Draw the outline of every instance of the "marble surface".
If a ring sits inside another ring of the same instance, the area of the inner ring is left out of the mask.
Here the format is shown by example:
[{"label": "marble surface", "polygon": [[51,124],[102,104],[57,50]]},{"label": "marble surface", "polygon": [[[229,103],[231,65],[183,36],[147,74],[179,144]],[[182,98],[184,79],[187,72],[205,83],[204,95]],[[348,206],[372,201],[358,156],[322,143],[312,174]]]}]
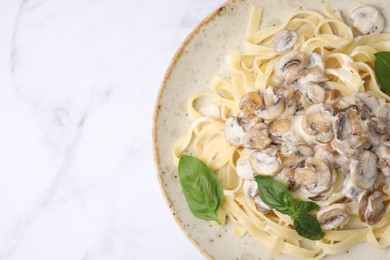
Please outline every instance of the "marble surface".
[{"label": "marble surface", "polygon": [[221,0],[168,0],[164,1],[106,0],[0,0],[0,235],[0,260],[31,260],[160,259],[205,259],[187,239],[175,223],[163,198],[156,176],[152,152],[151,132],[153,107],[159,86],[170,60],[181,43],[200,20],[225,1]]}]

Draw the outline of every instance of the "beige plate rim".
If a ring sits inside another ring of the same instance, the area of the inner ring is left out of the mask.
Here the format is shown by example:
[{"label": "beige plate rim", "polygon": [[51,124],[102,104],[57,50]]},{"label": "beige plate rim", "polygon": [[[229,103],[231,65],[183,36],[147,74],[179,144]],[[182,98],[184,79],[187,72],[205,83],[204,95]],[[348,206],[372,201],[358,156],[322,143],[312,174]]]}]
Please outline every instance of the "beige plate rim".
[{"label": "beige plate rim", "polygon": [[[174,213],[173,209],[169,206],[171,203],[164,188],[161,175],[162,175],[160,167],[160,157],[158,151],[157,143],[158,139],[157,134],[157,130],[158,126],[157,123],[160,111],[158,108],[160,104],[162,94],[166,88],[166,84],[176,66],[177,62],[183,54],[185,49],[194,36],[199,33],[202,28],[210,22],[214,20],[217,15],[220,15],[221,11],[225,8],[230,4],[235,2],[235,0],[227,0],[199,23],[186,38],[180,46],[172,59],[164,76],[158,92],[154,106],[153,118],[152,127],[152,133],[153,153],[155,164],[157,176],[160,188],[163,194],[165,200],[171,212]],[[196,247],[202,254],[208,258],[212,258],[207,253],[189,233],[185,229],[183,223],[176,214],[172,214],[175,221],[185,235]]]}]

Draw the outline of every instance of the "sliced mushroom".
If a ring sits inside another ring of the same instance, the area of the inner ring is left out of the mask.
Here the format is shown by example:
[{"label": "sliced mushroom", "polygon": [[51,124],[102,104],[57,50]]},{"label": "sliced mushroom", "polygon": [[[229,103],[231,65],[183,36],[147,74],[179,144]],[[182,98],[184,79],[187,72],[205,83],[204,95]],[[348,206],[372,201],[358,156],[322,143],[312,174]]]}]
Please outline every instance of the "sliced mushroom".
[{"label": "sliced mushroom", "polygon": [[353,21],[353,25],[360,33],[365,34],[378,34],[382,32],[384,28],[385,22],[384,18],[381,12],[376,8],[372,6],[368,5],[358,7],[351,12],[351,18]]},{"label": "sliced mushroom", "polygon": [[384,160],[385,161],[390,165],[390,142],[385,142],[376,148],[375,151],[374,151],[376,155],[380,160]]},{"label": "sliced mushroom", "polygon": [[283,52],[291,48],[296,43],[298,36],[296,32],[289,30],[287,30],[283,29],[276,33],[273,38],[273,48],[278,52]]},{"label": "sliced mushroom", "polygon": [[282,165],[285,167],[290,168],[294,168],[303,167],[306,159],[306,157],[300,156],[293,152],[289,152],[291,153],[280,153],[279,156],[282,162]]},{"label": "sliced mushroom", "polygon": [[355,96],[359,98],[363,104],[361,114],[361,119],[364,120],[371,117],[376,116],[376,113],[381,104],[384,104],[384,101],[377,98],[373,93],[369,92],[360,92],[355,94]]},{"label": "sliced mushroom", "polygon": [[369,140],[365,137],[356,135],[352,135],[341,141],[339,139],[335,138],[331,141],[331,144],[332,148],[342,155],[349,158],[358,156],[359,155],[364,151],[364,144]]},{"label": "sliced mushroom", "polygon": [[342,92],[340,90],[336,89],[331,89],[333,90],[328,90],[328,93],[326,93],[326,98],[325,103],[327,104],[331,104],[336,100],[342,96]]},{"label": "sliced mushroom", "polygon": [[304,167],[304,163],[307,158],[313,156],[314,152],[311,146],[304,144],[298,143],[293,146],[289,148],[285,147],[284,150],[279,151],[279,156],[282,162],[283,166],[287,169],[293,169],[299,167]]},{"label": "sliced mushroom", "polygon": [[367,222],[368,225],[373,225],[380,221],[383,216],[385,212],[385,206],[383,202],[383,196],[381,192],[375,191],[375,192],[368,196],[368,193],[365,193],[362,197],[359,204],[359,216],[362,222]]},{"label": "sliced mushroom", "polygon": [[297,168],[295,171],[295,180],[298,185],[303,185],[307,192],[312,197],[316,196],[321,193],[326,191],[330,188],[331,180],[331,173],[329,168],[325,162],[320,159],[314,158],[313,157],[306,160],[305,164],[305,168]]},{"label": "sliced mushroom", "polygon": [[379,145],[383,143],[389,138],[390,132],[388,127],[383,123],[375,118],[371,118],[364,121],[364,125],[366,129],[366,134],[365,134],[368,138],[369,142],[373,145]]},{"label": "sliced mushroom", "polygon": [[378,157],[378,167],[386,178],[390,176],[390,144],[389,142],[385,142],[379,146],[374,150],[375,155]]},{"label": "sliced mushroom", "polygon": [[361,199],[361,197],[368,191],[362,190],[363,189],[357,187],[351,180],[351,178],[350,174],[347,174],[345,180],[344,178],[343,187],[343,191],[342,191],[345,196],[350,199],[357,203],[359,203]]},{"label": "sliced mushroom", "polygon": [[379,107],[377,111],[377,118],[385,124],[386,124],[386,126],[390,127],[390,104],[388,103],[386,103]]},{"label": "sliced mushroom", "polygon": [[314,152],[312,147],[308,145],[304,144],[298,144],[294,147],[293,151],[299,156],[310,157],[314,155]]},{"label": "sliced mushroom", "polygon": [[329,144],[327,145],[317,145],[314,150],[315,150],[315,154],[314,157],[319,158],[320,158],[326,162],[331,163],[335,162],[337,156],[337,152],[335,152]]},{"label": "sliced mushroom", "polygon": [[315,103],[308,97],[307,92],[303,93],[302,94],[300,97],[300,100],[299,100],[301,107],[302,107],[306,110]]},{"label": "sliced mushroom", "polygon": [[237,175],[243,179],[246,180],[252,180],[254,177],[254,173],[252,168],[250,164],[248,159],[244,159],[240,158],[237,160],[236,171]]},{"label": "sliced mushroom", "polygon": [[269,107],[273,105],[274,105],[276,98],[279,93],[277,93],[277,91],[278,89],[272,86],[268,86],[265,90],[263,94],[263,98],[264,102],[263,106],[265,107]]},{"label": "sliced mushroom", "polygon": [[347,206],[344,204],[338,203],[337,203],[321,208],[317,213],[317,218],[323,230],[330,230],[345,224],[348,219],[349,214]]},{"label": "sliced mushroom", "polygon": [[325,91],[320,85],[313,83],[309,83],[306,88],[307,90],[307,95],[310,100],[314,103],[318,104],[324,102],[325,96]]},{"label": "sliced mushroom", "polygon": [[357,187],[364,190],[372,191],[374,188],[376,178],[378,173],[377,166],[377,158],[375,154],[371,152],[366,150],[360,155],[358,159],[351,160],[350,167],[351,182]]},{"label": "sliced mushroom", "polygon": [[226,140],[231,144],[238,147],[242,145],[243,139],[246,133],[245,132],[241,125],[238,123],[237,118],[233,117],[229,117],[226,122],[224,131]]},{"label": "sliced mushroom", "polygon": [[293,98],[292,98],[287,101],[286,100],[286,105],[285,110],[281,116],[279,117],[282,118],[289,118],[289,117],[294,115],[297,109],[297,103],[295,99]]},{"label": "sliced mushroom", "polygon": [[294,115],[297,109],[297,104],[296,100],[294,96],[295,92],[295,90],[291,88],[287,88],[280,92],[281,95],[282,93],[285,98],[286,106],[284,111],[282,115],[280,115],[280,118],[288,118]]},{"label": "sliced mushroom", "polygon": [[270,131],[271,134],[275,136],[281,136],[289,131],[291,124],[289,119],[283,118],[284,119],[280,119],[272,121],[269,125]]},{"label": "sliced mushroom", "polygon": [[250,130],[250,128],[256,125],[257,124],[262,122],[263,121],[259,118],[255,116],[245,118],[244,115],[243,111],[240,111],[237,116],[237,121],[238,123],[243,129],[246,133]]},{"label": "sliced mushroom", "polygon": [[390,174],[390,168],[389,164],[388,164],[384,161],[383,160],[379,160],[378,163],[378,167],[382,173],[385,178],[384,182],[385,180],[385,183],[388,176],[389,178]]},{"label": "sliced mushroom", "polygon": [[275,145],[270,145],[269,147],[261,151],[264,153],[270,156],[274,156],[277,155],[277,154],[279,150],[279,146]]},{"label": "sliced mushroom", "polygon": [[275,77],[281,82],[288,84],[290,84],[296,80],[304,75],[310,61],[306,54],[298,51],[290,51],[279,58],[275,64],[274,71]]},{"label": "sliced mushroom", "polygon": [[285,99],[283,95],[278,95],[275,101],[272,106],[260,108],[261,109],[256,110],[255,115],[265,120],[273,120],[277,118],[281,115],[283,114],[285,108],[286,102],[285,104]]},{"label": "sliced mushroom", "polygon": [[267,148],[272,142],[272,141],[269,137],[269,128],[267,124],[263,123],[258,123],[250,128],[247,134],[243,137],[242,142],[242,144],[245,148],[250,149],[257,149],[261,150]]},{"label": "sliced mushroom", "polygon": [[343,111],[338,113],[333,119],[333,132],[335,133],[335,137],[339,140],[344,140],[350,136],[353,135],[363,135],[363,129],[362,122],[356,110],[351,107]]},{"label": "sliced mushroom", "polygon": [[282,168],[282,166],[281,162],[279,158],[276,154],[274,155],[270,155],[264,152],[256,151],[254,151],[250,156],[249,160],[252,167],[255,172],[256,173],[260,175],[267,176],[273,176],[279,172]]},{"label": "sliced mushroom", "polygon": [[253,199],[258,195],[258,185],[256,181],[252,180],[245,180],[243,184],[243,192],[246,197]]},{"label": "sliced mushroom", "polygon": [[332,107],[335,114],[342,112],[348,109],[352,108],[358,111],[360,111],[360,110],[363,105],[363,104],[361,100],[355,96],[344,96],[337,99],[332,103]]},{"label": "sliced mushroom", "polygon": [[327,143],[331,141],[334,136],[332,126],[332,110],[329,106],[322,104],[316,104],[309,107],[306,111],[303,118],[302,123],[302,129],[308,134],[314,136],[316,141],[322,143]]},{"label": "sliced mushroom", "polygon": [[255,206],[257,210],[263,213],[269,213],[273,210],[270,207],[261,200],[260,196],[256,196],[254,199],[255,203]]},{"label": "sliced mushroom", "polygon": [[302,91],[305,92],[308,84],[311,83],[319,83],[327,81],[328,79],[323,70],[317,66],[312,68],[311,68],[306,71],[305,75],[299,78],[294,85],[294,86],[298,88]]},{"label": "sliced mushroom", "polygon": [[258,92],[254,91],[255,92],[250,92],[244,95],[241,100],[239,106],[240,109],[242,110],[244,118],[246,118],[254,116],[255,110],[259,109],[263,104],[263,101],[261,96]]},{"label": "sliced mushroom", "polygon": [[337,155],[336,157],[335,155],[334,165],[337,170],[341,173],[349,173],[350,168],[350,164],[351,160],[349,157],[344,157],[346,156],[340,155],[336,152],[338,151],[334,151]]}]

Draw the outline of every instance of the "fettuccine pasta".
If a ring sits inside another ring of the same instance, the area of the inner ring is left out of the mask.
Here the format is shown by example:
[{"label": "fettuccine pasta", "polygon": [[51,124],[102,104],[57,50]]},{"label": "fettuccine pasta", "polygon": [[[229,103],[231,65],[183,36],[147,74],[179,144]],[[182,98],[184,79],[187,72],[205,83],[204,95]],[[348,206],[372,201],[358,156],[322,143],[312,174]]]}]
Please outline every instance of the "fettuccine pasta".
[{"label": "fettuccine pasta", "polygon": [[[349,212],[350,223],[325,231],[325,235],[320,241],[312,241],[299,236],[293,228],[291,218],[276,211],[271,214],[262,212],[256,209],[255,201],[246,197],[242,191],[244,180],[236,175],[237,159],[249,157],[250,150],[232,145],[226,140],[224,130],[226,120],[231,116],[237,116],[240,111],[240,100],[247,92],[258,91],[263,94],[269,86],[277,84],[274,74],[275,62],[284,54],[274,50],[272,38],[283,29],[297,32],[297,40],[292,49],[307,54],[317,53],[322,57],[325,73],[329,80],[324,83],[327,89],[337,89],[346,96],[361,92],[370,92],[389,102],[390,97],[381,91],[374,73],[375,52],[390,50],[390,33],[374,34],[354,37],[353,31],[343,20],[341,15],[325,5],[322,14],[312,11],[302,10],[295,13],[283,24],[267,28],[259,29],[263,8],[254,6],[251,10],[246,35],[244,52],[232,51],[228,54],[228,63],[231,73],[229,78],[215,77],[212,86],[212,92],[198,93],[189,100],[187,106],[188,114],[193,121],[191,132],[176,143],[173,148],[174,164],[178,164],[180,155],[184,152],[189,152],[203,161],[216,173],[224,189],[224,198],[220,217],[223,221],[227,216],[235,223],[234,234],[240,236],[249,233],[276,254],[280,253],[306,259],[319,259],[329,254],[336,254],[344,252],[353,245],[363,241],[380,248],[387,248],[390,244],[390,207],[388,207],[380,221],[373,225],[360,222],[358,210],[353,202],[346,202]],[[342,185],[342,179],[336,179],[332,188],[336,195],[328,198],[325,205],[341,200],[344,196],[337,197],[337,185]],[[385,205],[390,199],[390,184],[385,184],[382,189]]]}]

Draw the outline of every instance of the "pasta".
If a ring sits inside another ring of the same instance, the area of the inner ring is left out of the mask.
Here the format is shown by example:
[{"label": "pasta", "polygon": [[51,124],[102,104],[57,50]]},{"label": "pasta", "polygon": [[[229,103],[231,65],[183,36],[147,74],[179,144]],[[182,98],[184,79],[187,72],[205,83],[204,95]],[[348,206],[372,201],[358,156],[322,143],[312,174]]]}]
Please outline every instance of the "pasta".
[{"label": "pasta", "polygon": [[[228,62],[231,73],[230,78],[215,77],[212,84],[213,92],[198,93],[190,99],[187,106],[188,114],[193,122],[191,133],[180,140],[174,145],[172,153],[176,166],[181,154],[186,151],[195,155],[215,171],[224,189],[224,199],[220,216],[223,221],[228,216],[235,224],[234,234],[241,236],[248,232],[276,254],[282,253],[304,259],[320,259],[326,255],[344,252],[353,245],[363,241],[380,248],[387,248],[390,244],[390,207],[388,207],[380,221],[373,225],[360,222],[358,208],[351,202],[346,203],[350,213],[350,222],[325,232],[325,237],[318,241],[312,241],[299,236],[292,227],[292,219],[276,211],[270,214],[257,210],[255,201],[244,195],[242,191],[244,180],[236,175],[237,161],[241,158],[248,158],[251,150],[231,145],[225,138],[225,123],[231,115],[236,116],[240,113],[240,101],[246,93],[254,91],[266,92],[268,86],[277,84],[274,74],[277,59],[283,54],[275,50],[272,39],[279,32],[284,29],[297,32],[297,39],[293,49],[306,54],[316,53],[321,56],[328,79],[325,83],[326,88],[340,90],[342,94],[347,96],[358,92],[370,92],[383,99],[390,102],[390,97],[382,92],[377,82],[373,68],[375,60],[374,53],[390,49],[390,33],[374,34],[354,37],[352,30],[344,21],[339,12],[333,11],[329,5],[324,5],[323,14],[312,11],[302,10],[295,13],[282,25],[259,29],[263,8],[254,6],[251,10],[247,27],[244,52],[232,51],[228,54]],[[390,184],[385,184],[382,190],[386,204],[390,199]],[[336,195],[328,198],[325,203],[331,204],[344,198]],[[330,192],[334,191],[344,181],[340,178],[335,180]]]}]

